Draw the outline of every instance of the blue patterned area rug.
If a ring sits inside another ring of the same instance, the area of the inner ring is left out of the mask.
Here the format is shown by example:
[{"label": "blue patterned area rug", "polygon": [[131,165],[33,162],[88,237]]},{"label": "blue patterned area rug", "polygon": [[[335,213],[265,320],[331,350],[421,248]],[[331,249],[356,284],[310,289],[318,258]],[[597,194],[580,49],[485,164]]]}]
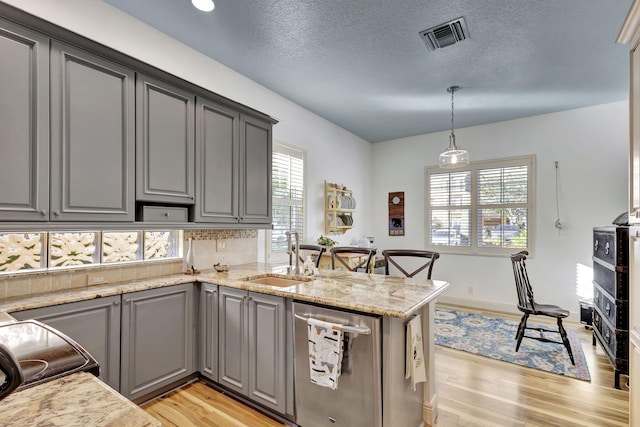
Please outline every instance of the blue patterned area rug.
[{"label": "blue patterned area rug", "polygon": [[[518,326],[517,322],[470,313],[438,308],[435,311],[435,344],[491,358],[587,381],[591,380],[588,368],[577,331],[573,330],[567,330],[568,336],[576,365],[572,365],[566,350],[562,344],[548,343],[530,339],[523,339],[519,351],[515,353],[515,338]],[[559,334],[544,333],[551,339],[561,340]],[[530,320],[527,326],[536,326]],[[527,331],[527,335],[537,333],[534,331]]]}]

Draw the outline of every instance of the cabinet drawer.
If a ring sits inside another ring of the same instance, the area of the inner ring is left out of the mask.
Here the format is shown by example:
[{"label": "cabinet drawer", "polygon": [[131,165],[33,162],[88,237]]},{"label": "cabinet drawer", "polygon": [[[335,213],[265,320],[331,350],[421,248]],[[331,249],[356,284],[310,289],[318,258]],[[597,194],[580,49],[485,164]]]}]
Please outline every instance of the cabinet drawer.
[{"label": "cabinet drawer", "polygon": [[623,227],[601,227],[593,229],[593,256],[615,266],[624,266],[628,265],[628,229]]},{"label": "cabinet drawer", "polygon": [[618,271],[615,269],[608,268],[600,263],[594,258],[593,267],[593,280],[601,289],[607,293],[614,299],[628,299],[628,271]]},{"label": "cabinet drawer", "polygon": [[609,322],[614,328],[628,330],[628,301],[624,300],[614,300],[596,284],[594,287],[594,304],[599,310],[603,317],[606,317]]},{"label": "cabinet drawer", "polygon": [[593,324],[596,331],[596,334],[604,347],[606,347],[607,352],[616,360],[624,360],[628,359],[628,331],[618,330],[614,330],[603,318],[597,307],[595,307],[594,312]]},{"label": "cabinet drawer", "polygon": [[145,222],[188,222],[188,208],[174,207],[148,206],[142,206],[142,216],[141,220]]}]

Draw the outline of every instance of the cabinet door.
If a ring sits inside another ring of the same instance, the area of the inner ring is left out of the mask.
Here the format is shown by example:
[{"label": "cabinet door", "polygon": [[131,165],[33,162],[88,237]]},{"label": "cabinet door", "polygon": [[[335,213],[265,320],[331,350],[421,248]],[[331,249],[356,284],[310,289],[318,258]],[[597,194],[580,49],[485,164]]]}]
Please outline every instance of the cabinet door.
[{"label": "cabinet door", "polygon": [[214,381],[218,381],[218,285],[202,284],[200,293],[200,371],[202,375]]},{"label": "cabinet door", "polygon": [[53,327],[73,339],[86,349],[98,362],[100,366],[100,379],[116,390],[120,389],[120,306],[120,295],[95,299],[11,313],[17,320],[35,319]]},{"label": "cabinet door", "polygon": [[247,319],[247,292],[233,288],[219,287],[219,366],[218,379],[219,383],[233,390],[246,396],[248,392],[248,366],[247,362],[248,352]]},{"label": "cabinet door", "polygon": [[193,285],[187,284],[131,293],[123,295],[121,347],[122,352],[121,367],[121,394],[132,400],[140,398],[162,387],[188,376],[194,372],[193,356],[194,328]]},{"label": "cabinet door", "polygon": [[285,321],[285,298],[257,293],[249,293],[249,393],[247,397],[280,413],[285,413],[286,356]]},{"label": "cabinet door", "polygon": [[630,176],[629,197],[629,213],[628,217],[629,223],[640,223],[640,48],[636,47],[631,53],[630,59],[631,71],[630,92],[631,90],[630,107],[630,149],[629,158],[630,166],[629,170]]},{"label": "cabinet door", "polygon": [[640,227],[635,226],[629,229],[630,240],[629,273],[629,348],[629,380],[631,385],[630,390],[629,402],[630,406],[630,426],[639,425],[640,421],[640,390],[632,385],[640,384]]},{"label": "cabinet door", "polygon": [[48,57],[49,39],[42,35],[0,19],[0,112],[0,220],[43,221],[48,220],[49,186],[49,62]]},{"label": "cabinet door", "polygon": [[196,147],[197,152],[196,175],[196,188],[197,196],[195,206],[195,222],[237,223],[239,218],[238,209],[239,181],[239,114],[233,110],[202,98],[198,98],[196,113]]},{"label": "cabinet door", "polygon": [[136,85],[136,127],[137,131],[136,154],[137,158],[136,179],[136,200],[141,201],[194,204],[194,114],[195,96],[191,93],[144,75],[138,74]]},{"label": "cabinet door", "polygon": [[133,181],[134,177],[134,75],[133,71],[105,59],[52,40],[51,56],[51,221],[62,221],[134,221]]},{"label": "cabinet door", "polygon": [[258,224],[271,224],[272,218],[272,197],[271,188],[272,178],[271,174],[272,168],[272,127],[269,123],[244,115],[241,119],[241,130],[240,134],[241,144],[241,175],[240,222]]}]

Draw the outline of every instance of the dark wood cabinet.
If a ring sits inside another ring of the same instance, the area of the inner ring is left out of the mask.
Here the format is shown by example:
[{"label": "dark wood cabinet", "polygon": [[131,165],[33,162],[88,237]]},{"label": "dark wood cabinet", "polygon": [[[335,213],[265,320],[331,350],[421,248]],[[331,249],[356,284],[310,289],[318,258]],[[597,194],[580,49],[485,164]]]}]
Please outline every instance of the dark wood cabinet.
[{"label": "dark wood cabinet", "polygon": [[620,389],[620,374],[629,374],[629,235],[629,227],[597,227],[593,229],[593,284],[594,288],[593,313],[593,344],[600,342],[615,371],[615,387]]}]

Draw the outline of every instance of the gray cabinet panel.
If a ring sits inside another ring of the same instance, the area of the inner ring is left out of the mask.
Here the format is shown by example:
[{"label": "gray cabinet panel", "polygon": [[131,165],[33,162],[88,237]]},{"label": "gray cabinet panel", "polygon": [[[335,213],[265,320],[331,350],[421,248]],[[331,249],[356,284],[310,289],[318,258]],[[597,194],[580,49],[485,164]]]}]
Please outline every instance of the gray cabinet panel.
[{"label": "gray cabinet panel", "polygon": [[49,38],[0,19],[0,103],[0,220],[48,221],[49,187],[48,183],[49,175]]},{"label": "gray cabinet panel", "polygon": [[193,284],[187,284],[131,293],[123,296],[121,346],[122,351],[121,374],[121,393],[132,400],[148,394],[161,387],[186,377],[194,372],[193,360],[194,332],[194,309]]},{"label": "gray cabinet panel", "polygon": [[200,292],[200,373],[204,376],[214,381],[218,381],[218,285],[202,284]]},{"label": "gray cabinet panel", "polygon": [[120,376],[120,304],[121,296],[114,296],[35,309],[11,313],[18,320],[35,319],[51,326],[69,336],[85,348],[100,363],[100,379],[116,390],[119,390]]},{"label": "gray cabinet panel", "polygon": [[219,287],[219,383],[244,395],[248,394],[248,367],[247,360],[248,356],[247,316],[247,292],[231,288]]},{"label": "gray cabinet panel", "polygon": [[134,75],[133,71],[102,58],[52,40],[51,58],[51,220],[98,221],[133,221],[134,125]]},{"label": "gray cabinet panel", "polygon": [[238,223],[239,163],[239,116],[238,112],[203,98],[198,98],[196,106],[196,188],[197,196],[195,206],[195,222]]},{"label": "gray cabinet panel", "polygon": [[241,185],[240,221],[244,223],[270,224],[272,220],[272,198],[271,187],[272,179],[271,175],[272,165],[272,124],[244,115],[241,122],[241,160],[242,164]]},{"label": "gray cabinet panel", "polygon": [[249,296],[249,393],[248,397],[280,413],[285,413],[286,347],[285,333],[286,329],[285,320],[285,303],[283,298],[279,297],[251,292]]},{"label": "gray cabinet panel", "polygon": [[194,115],[195,95],[147,76],[138,74],[137,79],[136,115],[137,140],[136,199],[142,201],[194,204]]}]

